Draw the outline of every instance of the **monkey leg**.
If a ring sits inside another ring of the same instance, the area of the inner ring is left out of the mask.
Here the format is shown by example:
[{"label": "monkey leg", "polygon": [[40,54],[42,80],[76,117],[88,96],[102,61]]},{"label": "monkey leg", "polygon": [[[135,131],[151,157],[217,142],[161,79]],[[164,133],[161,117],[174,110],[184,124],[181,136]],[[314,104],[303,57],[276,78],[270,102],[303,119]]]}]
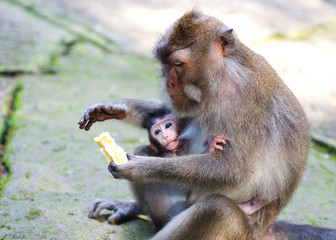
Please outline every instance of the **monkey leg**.
[{"label": "monkey leg", "polygon": [[130,201],[117,200],[105,201],[107,200],[96,199],[92,205],[92,206],[89,212],[89,217],[92,218],[97,218],[102,210],[105,209],[114,211],[114,215],[113,213],[109,218],[108,216],[108,222],[111,224],[119,224],[128,220],[133,219],[137,216],[137,215],[142,213],[142,208],[138,203]]},{"label": "monkey leg", "polygon": [[[133,182],[130,184],[134,195],[138,203],[143,206],[146,212],[151,218],[157,230],[161,229],[175,216],[184,210],[186,206],[186,193],[185,189],[169,183],[147,183],[143,184],[141,183]],[[150,146],[146,145],[145,146],[141,146],[136,149],[134,154],[142,156],[155,156],[156,154]]]},{"label": "monkey leg", "polygon": [[[139,214],[143,214],[144,190],[144,184],[135,182],[130,182],[130,187],[137,202],[117,200],[106,200],[96,199],[93,203],[90,209],[89,214],[89,218],[97,218],[102,210],[105,209],[114,211],[114,213],[107,219],[109,223],[114,224],[118,224],[134,218]],[[151,150],[149,146],[142,146],[137,148],[135,154],[142,155],[146,155],[151,154]]]},{"label": "monkey leg", "polygon": [[148,214],[151,218],[157,230],[161,229],[175,216],[182,212],[186,207],[186,190],[173,184],[165,183],[145,183],[144,186],[144,203],[145,209]]},{"label": "monkey leg", "polygon": [[214,239],[229,240],[233,239],[246,240],[254,239],[250,231],[246,217],[236,204],[228,198],[222,195],[216,194],[212,194],[201,199],[193,205],[175,217],[160,231],[150,240],[175,240],[194,239],[203,240]]}]

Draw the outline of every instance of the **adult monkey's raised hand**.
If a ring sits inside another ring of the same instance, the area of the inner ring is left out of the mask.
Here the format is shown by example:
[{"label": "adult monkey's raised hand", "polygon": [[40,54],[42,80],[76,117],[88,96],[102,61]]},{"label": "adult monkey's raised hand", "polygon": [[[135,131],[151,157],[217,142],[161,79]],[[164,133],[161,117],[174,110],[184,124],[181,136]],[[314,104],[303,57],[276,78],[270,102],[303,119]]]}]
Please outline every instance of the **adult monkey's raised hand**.
[{"label": "adult monkey's raised hand", "polygon": [[133,124],[140,127],[143,119],[148,114],[158,109],[162,108],[162,102],[158,100],[143,100],[125,99],[115,100],[116,101],[98,103],[88,108],[84,113],[80,119],[78,123],[81,129],[89,130],[93,123],[110,119],[116,119],[125,121]]}]

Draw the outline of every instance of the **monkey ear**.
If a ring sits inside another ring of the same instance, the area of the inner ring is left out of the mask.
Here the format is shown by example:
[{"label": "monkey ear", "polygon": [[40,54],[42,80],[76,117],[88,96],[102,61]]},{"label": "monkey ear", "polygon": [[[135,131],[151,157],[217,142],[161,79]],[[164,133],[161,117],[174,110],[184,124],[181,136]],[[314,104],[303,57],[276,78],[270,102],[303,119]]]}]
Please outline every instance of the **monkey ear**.
[{"label": "monkey ear", "polygon": [[235,37],[233,33],[233,29],[222,28],[217,31],[217,34],[216,39],[219,46],[220,48],[223,56],[228,56],[234,53],[235,51]]}]

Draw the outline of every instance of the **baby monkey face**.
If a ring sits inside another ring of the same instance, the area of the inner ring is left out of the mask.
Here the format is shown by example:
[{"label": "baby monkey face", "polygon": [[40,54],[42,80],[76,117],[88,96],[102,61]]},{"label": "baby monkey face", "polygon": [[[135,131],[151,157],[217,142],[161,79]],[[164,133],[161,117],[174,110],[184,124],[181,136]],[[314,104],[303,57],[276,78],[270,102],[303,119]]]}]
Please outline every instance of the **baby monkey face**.
[{"label": "baby monkey face", "polygon": [[177,122],[175,118],[171,115],[168,115],[163,118],[158,119],[158,120],[151,128],[151,134],[154,139],[163,147],[167,150],[169,151],[176,150],[179,142],[177,139],[178,135],[177,128],[178,130]]}]

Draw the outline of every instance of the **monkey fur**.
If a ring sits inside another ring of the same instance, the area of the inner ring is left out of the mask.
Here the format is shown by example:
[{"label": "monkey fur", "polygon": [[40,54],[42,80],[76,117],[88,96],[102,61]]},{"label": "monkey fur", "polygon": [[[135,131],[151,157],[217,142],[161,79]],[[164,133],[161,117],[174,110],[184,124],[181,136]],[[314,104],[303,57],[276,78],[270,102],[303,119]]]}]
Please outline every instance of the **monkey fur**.
[{"label": "monkey fur", "polygon": [[[124,99],[106,103],[100,103],[88,108],[79,122],[81,128],[88,130],[94,122],[116,118],[140,127],[146,116],[166,106],[178,117],[190,119],[193,128],[190,149],[186,155],[167,158],[140,156],[130,156],[130,160],[127,164],[118,166],[110,164],[109,169],[115,178],[127,179],[134,183],[161,182],[178,184],[188,189],[186,208],[177,215],[161,230],[152,238],[153,240],[212,239],[307,239],[312,232],[321,239],[336,239],[336,231],[311,227],[299,228],[294,225],[284,225],[273,223],[281,210],[288,202],[297,187],[304,169],[310,145],[309,127],[304,111],[292,93],[265,59],[248,48],[237,38],[233,30],[214,18],[194,10],[185,14],[168,29],[156,46],[155,55],[162,67],[162,79],[163,100],[142,100]],[[228,137],[229,141],[224,150],[211,153],[201,154],[199,139],[218,134]],[[94,205],[90,213],[94,218],[105,207],[106,203]],[[245,204],[253,206],[258,205],[251,214],[244,213],[239,206]],[[125,208],[114,207],[115,215],[125,215]],[[136,194],[138,199],[129,215],[141,204],[141,198]]]},{"label": "monkey fur", "polygon": [[[157,230],[161,230],[169,221],[186,207],[186,190],[183,188],[171,183],[156,182],[152,183],[143,183],[143,203],[145,212],[150,216]],[[160,144],[151,131],[152,127],[159,121],[161,121],[171,114],[170,110],[166,108],[163,108],[149,115],[144,119],[142,126],[147,129],[150,143],[150,146],[142,146],[136,149],[134,155],[168,157],[175,156],[178,154],[182,154],[186,146],[185,144],[186,140],[180,140],[176,149],[170,150],[166,149],[163,145]],[[177,136],[181,133],[188,121],[182,119],[176,120],[174,122],[176,130]]]}]

